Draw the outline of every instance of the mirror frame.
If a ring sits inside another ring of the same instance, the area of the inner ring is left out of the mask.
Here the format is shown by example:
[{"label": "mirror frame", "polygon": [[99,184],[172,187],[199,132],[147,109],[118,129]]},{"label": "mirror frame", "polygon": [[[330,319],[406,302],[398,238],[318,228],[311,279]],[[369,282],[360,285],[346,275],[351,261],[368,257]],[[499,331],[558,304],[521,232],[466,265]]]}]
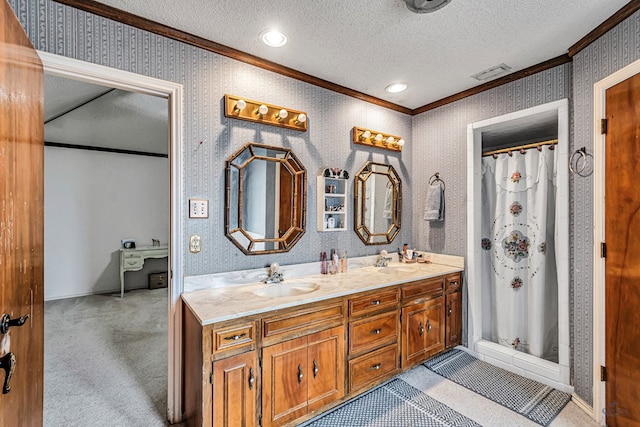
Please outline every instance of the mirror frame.
[{"label": "mirror frame", "polygon": [[[363,243],[367,245],[378,245],[389,244],[395,239],[401,228],[402,198],[402,183],[400,178],[393,166],[382,163],[368,161],[356,174],[354,178],[354,230]],[[382,233],[373,233],[365,224],[364,218],[359,218],[358,214],[364,212],[365,198],[363,197],[366,187],[366,181],[374,174],[384,175],[388,177],[393,186],[392,215],[392,222],[386,232]],[[382,242],[373,241],[375,237],[381,237],[382,235],[386,240]],[[386,168],[386,172],[376,171],[376,166]]]},{"label": "mirror frame", "polygon": [[[226,188],[225,207],[225,236],[247,255],[256,255],[288,252],[301,238],[305,234],[307,184],[305,167],[290,149],[249,142],[227,159],[225,179]],[[292,224],[280,237],[270,238],[256,238],[250,235],[243,227],[243,204],[242,200],[243,194],[243,183],[242,172],[253,160],[261,160],[279,163],[291,173],[293,179],[292,192],[292,212],[291,216]],[[237,199],[237,227],[230,227],[232,197]],[[277,151],[285,155],[279,158],[256,154],[255,148],[260,148]],[[255,250],[254,246],[258,243],[271,243],[274,242],[279,243],[279,249]],[[232,182],[231,184],[232,170],[236,170],[239,181],[237,185],[238,195],[231,195]],[[233,235],[239,232],[249,242],[246,246],[237,240]],[[248,149],[250,157],[246,158],[245,153]],[[235,161],[240,157],[241,163]]]}]

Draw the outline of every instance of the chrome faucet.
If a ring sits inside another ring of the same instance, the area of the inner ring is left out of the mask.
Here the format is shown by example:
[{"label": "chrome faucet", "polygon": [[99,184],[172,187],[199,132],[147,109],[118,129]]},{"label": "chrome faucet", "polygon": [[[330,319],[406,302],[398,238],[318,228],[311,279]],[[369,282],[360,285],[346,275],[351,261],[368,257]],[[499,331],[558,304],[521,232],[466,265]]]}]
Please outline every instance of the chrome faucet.
[{"label": "chrome faucet", "polygon": [[279,267],[279,263],[275,262],[270,265],[270,276],[266,278],[263,282],[266,284],[276,284],[281,282],[285,280],[282,273],[278,272]]},{"label": "chrome faucet", "polygon": [[382,250],[379,257],[377,263],[376,261],[375,267],[387,267],[389,262],[392,261],[392,257],[387,257],[388,254],[386,250]]}]

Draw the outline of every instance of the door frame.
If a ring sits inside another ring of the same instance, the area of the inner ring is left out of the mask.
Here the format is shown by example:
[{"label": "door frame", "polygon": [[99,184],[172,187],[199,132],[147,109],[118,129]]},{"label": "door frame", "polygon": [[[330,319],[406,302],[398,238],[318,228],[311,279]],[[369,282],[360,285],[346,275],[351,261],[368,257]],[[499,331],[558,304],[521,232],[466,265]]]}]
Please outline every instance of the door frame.
[{"label": "door frame", "polygon": [[605,366],[606,343],[605,294],[605,261],[600,252],[600,243],[605,241],[605,199],[606,195],[605,146],[606,135],[600,133],[600,120],[606,117],[606,90],[625,80],[640,73],[640,59],[639,59],[594,84],[593,143],[593,160],[594,226],[593,249],[593,387],[593,415],[597,422],[603,423],[603,412],[606,406],[605,394],[606,384],[600,380],[600,366]]},{"label": "door frame", "polygon": [[183,291],[184,257],[182,250],[185,246],[181,212],[184,205],[183,182],[184,159],[183,154],[183,86],[180,84],[103,66],[41,51],[37,51],[42,61],[45,74],[113,87],[124,90],[166,98],[169,102],[169,153],[170,175],[170,216],[169,259],[170,271],[168,287],[168,362],[167,419],[172,423],[180,422],[182,417],[182,317],[180,297]]}]

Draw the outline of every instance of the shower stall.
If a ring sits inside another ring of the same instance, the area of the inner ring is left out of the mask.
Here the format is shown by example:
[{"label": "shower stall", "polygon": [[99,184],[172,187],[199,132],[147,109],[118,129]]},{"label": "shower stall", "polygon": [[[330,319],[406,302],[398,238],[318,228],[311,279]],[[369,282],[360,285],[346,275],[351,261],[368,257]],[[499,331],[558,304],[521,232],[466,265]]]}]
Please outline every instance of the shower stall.
[{"label": "shower stall", "polygon": [[481,359],[519,374],[570,392],[569,347],[569,238],[568,156],[569,136],[568,101],[565,99],[468,125],[468,192],[467,196],[468,220],[467,265],[468,289],[468,346]]}]

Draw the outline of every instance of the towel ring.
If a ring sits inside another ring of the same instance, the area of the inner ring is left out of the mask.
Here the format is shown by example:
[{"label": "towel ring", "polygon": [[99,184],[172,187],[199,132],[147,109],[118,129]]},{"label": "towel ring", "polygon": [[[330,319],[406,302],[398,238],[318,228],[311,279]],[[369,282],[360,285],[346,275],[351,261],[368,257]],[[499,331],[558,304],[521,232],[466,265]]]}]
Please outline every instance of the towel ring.
[{"label": "towel ring", "polygon": [[436,182],[440,182],[443,190],[443,192],[446,188],[445,182],[441,179],[439,173],[436,172],[436,173],[432,175],[429,179],[429,185],[432,185],[436,183]]},{"label": "towel ring", "polygon": [[569,168],[572,173],[582,177],[588,177],[593,171],[592,167],[588,169],[589,159],[594,159],[592,155],[586,152],[586,148],[582,147],[572,153],[569,162]]}]

